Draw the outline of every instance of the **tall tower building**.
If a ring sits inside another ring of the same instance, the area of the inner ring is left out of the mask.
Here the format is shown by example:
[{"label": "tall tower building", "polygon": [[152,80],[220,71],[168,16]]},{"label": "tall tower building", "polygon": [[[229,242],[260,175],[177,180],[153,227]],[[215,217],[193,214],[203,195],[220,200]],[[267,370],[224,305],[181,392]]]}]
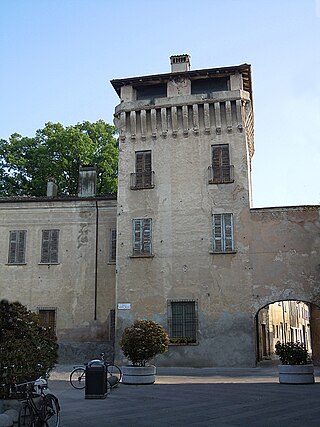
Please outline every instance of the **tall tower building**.
[{"label": "tall tower building", "polygon": [[137,319],[152,319],[166,327],[170,337],[170,351],[157,359],[157,365],[186,366],[230,366],[255,364],[254,323],[248,302],[252,294],[252,282],[248,247],[250,234],[251,160],[254,151],[251,70],[248,64],[236,66],[191,70],[189,55],[171,56],[171,73],[112,80],[112,84],[121,101],[115,110],[115,123],[119,132],[119,176],[117,230],[117,262],[116,289],[117,299],[116,332],[118,342],[124,328]]}]

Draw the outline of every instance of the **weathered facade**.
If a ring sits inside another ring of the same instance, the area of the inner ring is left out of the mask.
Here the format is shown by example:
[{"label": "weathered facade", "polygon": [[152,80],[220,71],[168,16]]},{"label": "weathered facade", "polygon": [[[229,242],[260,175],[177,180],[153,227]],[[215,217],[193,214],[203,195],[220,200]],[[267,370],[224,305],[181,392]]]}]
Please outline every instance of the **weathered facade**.
[{"label": "weathered facade", "polygon": [[[1,259],[0,266],[0,298],[20,302],[41,315],[44,321],[55,327],[60,347],[60,360],[64,362],[83,362],[89,357],[98,356],[100,351],[112,351],[115,298],[115,261],[112,257],[112,235],[116,228],[116,196],[97,197],[87,191],[93,184],[89,178],[88,185],[84,183],[83,192],[77,197],[59,198],[55,196],[56,191],[52,182],[47,183],[49,197],[4,199],[0,200],[1,231],[0,252]],[[84,168],[84,181],[86,181],[91,172]]]},{"label": "weathered facade", "polygon": [[49,181],[47,198],[0,199],[0,274],[0,297],[11,301],[19,300],[55,326],[60,344],[62,361],[81,362],[112,346],[115,331],[116,359],[119,364],[125,361],[117,345],[124,328],[136,319],[145,318],[155,320],[167,329],[171,342],[169,352],[156,359],[159,366],[254,366],[260,351],[257,336],[260,310],[277,301],[297,300],[310,304],[310,321],[311,341],[314,360],[320,363],[320,310],[320,213],[319,206],[307,206],[253,209],[251,205],[251,160],[254,153],[251,69],[249,64],[191,71],[189,55],[171,56],[171,73],[114,80],[112,84],[121,100],[115,111],[115,122],[119,131],[119,180],[117,196],[95,197],[94,170],[85,167],[80,170],[79,196],[59,199],[54,182]]},{"label": "weathered facade", "polygon": [[176,366],[253,366],[256,362],[256,313],[264,306],[275,301],[289,298],[319,303],[319,207],[251,209],[251,159],[254,151],[251,73],[249,65],[190,71],[188,54],[171,57],[171,73],[115,80],[111,81],[121,100],[115,111],[115,122],[119,130],[120,143],[117,233],[117,340],[125,327],[137,318],[152,318],[167,328],[171,338],[170,352],[156,360],[158,364]]}]

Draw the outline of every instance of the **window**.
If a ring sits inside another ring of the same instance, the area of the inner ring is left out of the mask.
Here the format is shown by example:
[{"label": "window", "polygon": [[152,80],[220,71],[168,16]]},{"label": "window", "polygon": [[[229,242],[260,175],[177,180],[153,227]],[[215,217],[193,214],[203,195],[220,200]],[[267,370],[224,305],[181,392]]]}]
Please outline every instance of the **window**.
[{"label": "window", "polygon": [[25,262],[25,255],[26,237],[26,233],[28,233],[24,230],[12,230],[14,231],[10,231],[9,244],[8,263],[11,264],[24,264]]},{"label": "window", "polygon": [[152,256],[152,221],[149,217],[144,219],[133,219],[133,256]]},{"label": "window", "polygon": [[112,229],[110,230],[109,241],[109,262],[114,263],[116,262],[116,237],[117,237],[116,233],[116,229]]},{"label": "window", "polygon": [[51,264],[54,263],[58,263],[58,250],[59,234],[59,230],[43,230],[42,233],[42,242],[41,259],[41,263]]},{"label": "window", "polygon": [[196,301],[191,301],[169,301],[168,306],[169,334],[171,344],[193,344],[197,343],[197,331],[198,327],[197,312],[197,306]]},{"label": "window", "polygon": [[140,151],[135,153],[135,173],[131,173],[131,189],[138,189],[153,188],[154,186],[153,181],[153,177],[154,173],[151,166],[151,151]]},{"label": "window", "polygon": [[212,223],[213,231],[213,253],[221,253],[234,252],[233,224],[233,214],[229,213],[225,213],[223,214],[215,214],[212,216],[213,224]]},{"label": "window", "polygon": [[212,164],[209,168],[209,183],[230,183],[234,181],[233,172],[233,165],[230,165],[229,144],[225,144],[223,145],[212,145]]},{"label": "window", "polygon": [[50,308],[52,307],[48,308],[38,308],[38,314],[40,319],[40,323],[44,326],[52,328],[55,332],[56,322],[56,308]]}]

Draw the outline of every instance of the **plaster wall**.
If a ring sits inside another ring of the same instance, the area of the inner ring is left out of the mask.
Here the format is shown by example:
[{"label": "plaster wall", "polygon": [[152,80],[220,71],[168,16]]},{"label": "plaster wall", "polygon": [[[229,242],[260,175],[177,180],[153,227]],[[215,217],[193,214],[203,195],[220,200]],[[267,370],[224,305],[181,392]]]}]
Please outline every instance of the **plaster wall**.
[{"label": "plaster wall", "polygon": [[[110,312],[115,306],[115,265],[108,263],[110,229],[116,227],[116,200],[95,201],[88,200],[74,201],[56,201],[44,200],[37,202],[8,202],[0,204],[0,215],[2,219],[0,227],[1,236],[0,245],[0,296],[11,301],[18,301],[34,311],[40,308],[56,308],[56,329],[59,342],[72,342],[105,341],[109,339],[109,320]],[[40,264],[42,229],[59,229],[59,264]],[[25,264],[21,265],[8,264],[9,234],[10,230],[27,230]],[[98,266],[96,280],[95,277],[96,265]],[[99,242],[96,249],[96,237]]]},{"label": "plaster wall", "polygon": [[254,284],[253,289],[254,307],[258,309],[267,304],[281,300],[295,300],[309,302],[319,305],[320,301],[320,266],[319,261],[320,239],[320,206],[299,206],[299,207],[251,209],[250,259]]}]

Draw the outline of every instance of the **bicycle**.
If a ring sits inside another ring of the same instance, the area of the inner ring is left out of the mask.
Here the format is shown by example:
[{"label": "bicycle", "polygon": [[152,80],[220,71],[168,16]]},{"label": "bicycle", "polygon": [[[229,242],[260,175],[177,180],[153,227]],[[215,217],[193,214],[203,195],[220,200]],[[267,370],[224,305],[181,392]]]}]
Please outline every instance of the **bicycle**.
[{"label": "bicycle", "polygon": [[44,378],[40,377],[36,381],[28,382],[16,385],[16,389],[23,388],[22,392],[25,392],[25,398],[22,403],[19,413],[18,424],[19,427],[59,427],[60,419],[60,406],[57,397],[50,393],[46,393],[43,391],[47,389],[47,382]]},{"label": "bicycle", "polygon": [[[109,384],[110,388],[114,388],[118,385],[122,378],[122,372],[120,368],[115,364],[109,363],[105,360],[105,353],[101,353],[100,356],[102,358],[90,362],[103,361],[106,367],[107,373],[107,381]],[[72,386],[77,389],[81,389],[85,388],[85,374],[86,370],[85,366],[74,366],[74,368],[70,374],[70,382]]]}]

